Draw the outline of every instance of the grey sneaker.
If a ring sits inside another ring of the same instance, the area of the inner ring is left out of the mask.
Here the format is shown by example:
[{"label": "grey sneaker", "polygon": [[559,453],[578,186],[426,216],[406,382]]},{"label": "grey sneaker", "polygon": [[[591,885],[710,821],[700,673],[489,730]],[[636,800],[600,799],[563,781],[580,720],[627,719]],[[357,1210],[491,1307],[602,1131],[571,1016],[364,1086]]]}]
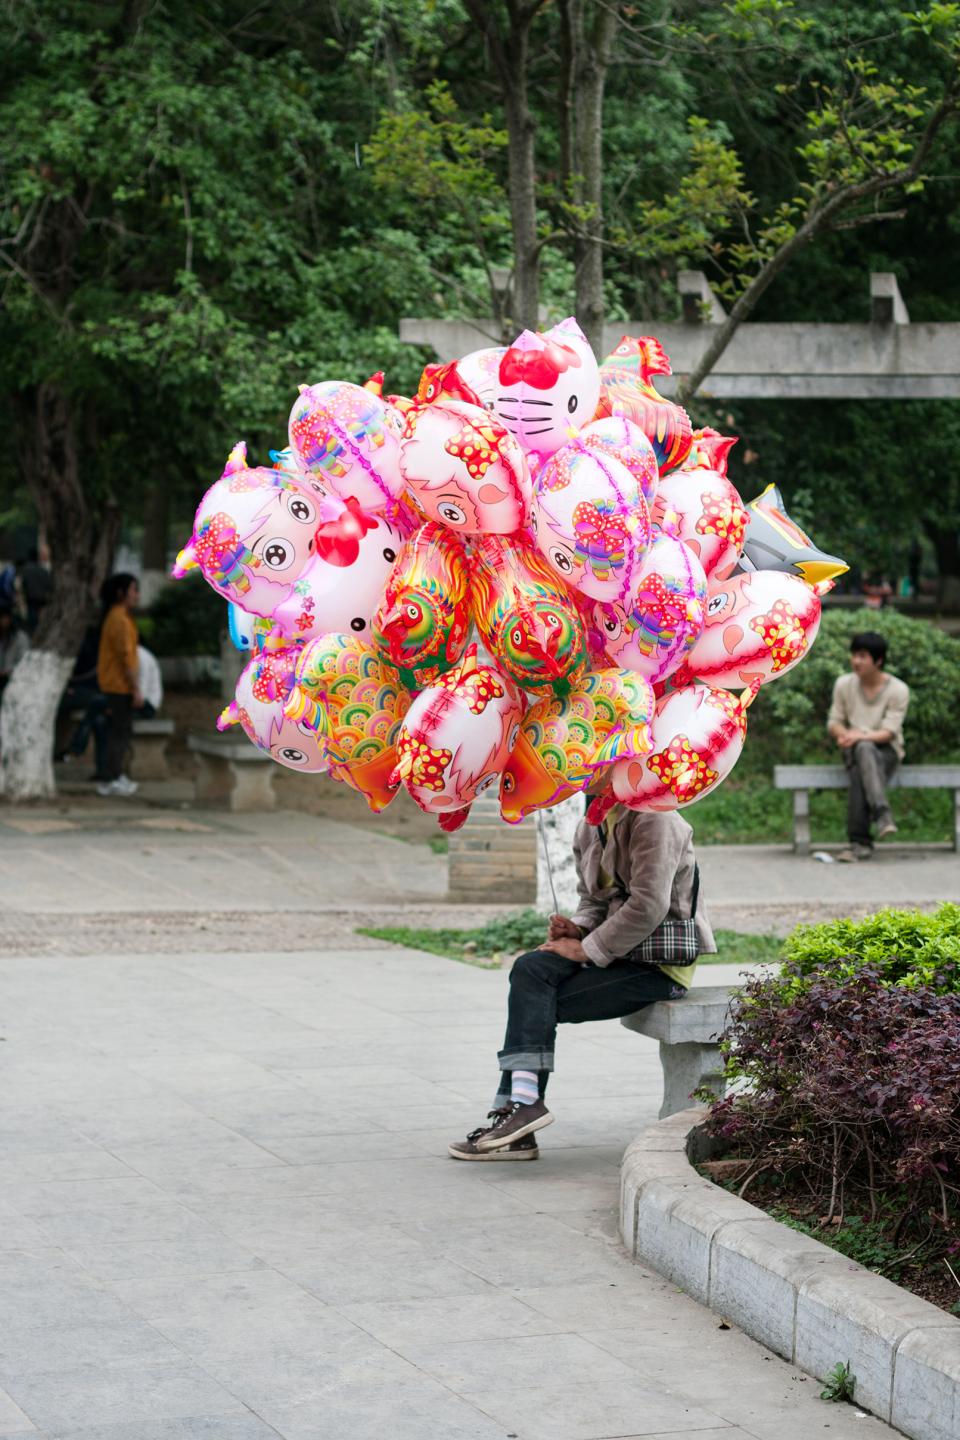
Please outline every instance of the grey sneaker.
[{"label": "grey sneaker", "polygon": [[[503,1148],[485,1152],[478,1148],[477,1141],[491,1131],[492,1125],[478,1127],[463,1140],[450,1142],[448,1152],[453,1159],[473,1161],[515,1161],[535,1160],[539,1158],[539,1151],[534,1134],[526,1135]],[[488,1115],[488,1120],[496,1121],[507,1111],[495,1110]]]},{"label": "grey sneaker", "polygon": [[480,1136],[476,1141],[478,1149],[483,1152],[498,1150],[552,1123],[554,1118],[541,1099],[529,1104],[512,1102],[506,1110],[502,1111],[487,1132]]},{"label": "grey sneaker", "polygon": [[897,827],[889,810],[880,814],[877,818],[876,827],[876,839],[881,840],[890,835],[897,833]]},{"label": "grey sneaker", "polygon": [[845,863],[853,863],[868,860],[873,856],[873,847],[861,844],[854,844],[838,852],[836,857],[837,861]]}]

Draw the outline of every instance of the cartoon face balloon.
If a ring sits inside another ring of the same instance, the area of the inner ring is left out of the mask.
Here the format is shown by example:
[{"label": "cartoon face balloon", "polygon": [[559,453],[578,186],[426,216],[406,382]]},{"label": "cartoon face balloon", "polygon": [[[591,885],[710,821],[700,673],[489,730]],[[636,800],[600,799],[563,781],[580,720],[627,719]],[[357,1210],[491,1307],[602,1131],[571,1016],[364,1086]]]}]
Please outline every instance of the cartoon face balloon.
[{"label": "cartoon face balloon", "polygon": [[691,447],[692,425],[685,410],[661,396],[655,388],[653,376],[672,374],[670,362],[659,342],[652,337],[623,336],[617,347],[603,362],[600,368],[601,393],[596,417],[618,414],[634,421],[644,432],[654,447],[661,475],[683,462]]},{"label": "cartoon face balloon", "polygon": [[632,578],[649,547],[652,533],[648,511],[633,474],[605,449],[582,443],[578,438],[561,447],[540,469],[535,480],[532,522],[538,548],[556,574],[569,585],[594,599],[612,601],[625,598]]},{"label": "cartoon face balloon", "polygon": [[737,689],[784,675],[805,656],[819,629],[821,609],[819,596],[800,579],[780,572],[761,571],[712,582],[708,589],[705,628],[686,660],[683,674],[711,684]]},{"label": "cartoon face balloon", "polygon": [[655,706],[652,689],[642,677],[626,671],[589,672],[574,691],[564,699],[549,697],[532,705],[522,720],[519,738],[506,764],[500,790],[502,819],[515,824],[536,809],[549,807],[587,788],[600,770],[627,756],[637,757],[650,750],[650,724]]},{"label": "cartoon face balloon", "polygon": [[352,498],[344,504],[333,502],[339,511],[317,528],[314,553],[299,575],[292,578],[283,596],[275,604],[270,618],[291,643],[300,643],[328,632],[351,632],[360,637],[369,638],[371,622],[404,540],[401,530],[386,518],[385,511],[366,515]]},{"label": "cartoon face balloon", "polygon": [[434,522],[427,522],[404,544],[387,581],[384,597],[372,625],[372,641],[399,672],[406,687],[418,690],[431,683],[461,658],[466,643],[470,617],[468,594],[468,567],[465,547],[457,534]]},{"label": "cartoon face balloon", "polygon": [[237,683],[235,700],[224,710],[218,721],[218,729],[223,730],[238,723],[252,743],[283,766],[311,773],[324,773],[328,768],[324,736],[285,714],[285,706],[294,687],[297,652],[289,649],[257,654],[246,666]]},{"label": "cartoon face balloon", "polygon": [[302,388],[289,417],[290,448],[297,466],[310,472],[341,498],[355,497],[364,509],[375,511],[392,505],[404,488],[399,466],[399,430],[395,412],[381,397],[366,388],[343,381],[328,381]]},{"label": "cartoon face balloon", "polygon": [[653,683],[660,681],[679,667],[703,629],[707,583],[702,567],[691,550],[673,535],[656,531],[645,561],[633,583],[626,603],[600,604],[595,607],[595,618],[612,661],[619,667],[637,671]]},{"label": "cartoon face balloon", "polygon": [[279,603],[289,595],[293,583],[315,555],[323,505],[329,504],[276,470],[229,466],[205,494],[196,513],[192,536],[178,557],[172,574],[180,576],[197,566],[214,590],[250,613],[271,616]]},{"label": "cartoon face balloon", "polygon": [[520,693],[507,677],[493,667],[478,664],[476,644],[470,646],[456,668],[440,678],[435,686],[425,689],[413,702],[402,723],[397,740],[398,761],[391,780],[403,783],[419,808],[438,815],[441,828],[452,832],[465,822],[472,801],[498,782],[506,761],[517,740],[524,706]]},{"label": "cartoon face balloon", "polygon": [[463,401],[439,399],[432,403],[414,406],[407,412],[400,458],[402,475],[423,514],[452,530],[468,533],[512,534],[528,521],[531,491],[529,474],[521,448],[498,420],[483,408]]},{"label": "cartoon face balloon", "polygon": [[502,355],[493,407],[496,414],[525,450],[543,456],[552,454],[570,439],[571,432],[593,418],[599,398],[599,371],[591,347],[572,316],[543,334],[525,330]]},{"label": "cartoon face balloon", "polygon": [[399,726],[411,700],[393,669],[385,664],[375,649],[351,634],[327,634],[307,645],[298,657],[295,682],[285,703],[288,719],[323,737],[330,775],[362,793],[372,811],[383,810],[395,796],[398,786],[389,779],[397,761],[396,742]]},{"label": "cartoon face balloon", "polygon": [[744,572],[775,570],[798,576],[811,585],[819,585],[832,581],[849,568],[840,558],[822,552],[810,538],[786,513],[782,497],[777,487],[771,484],[763,493],[748,505],[745,537],[738,569]]},{"label": "cartoon face balloon", "polygon": [[652,514],[655,521],[661,523],[670,515],[677,534],[699,559],[707,577],[725,577],[733,571],[742,551],[748,516],[738,492],[729,480],[718,471],[700,466],[689,467],[685,464],[661,479]]},{"label": "cartoon face balloon", "polygon": [[567,693],[582,677],[587,663],[585,627],[579,606],[534,547],[519,537],[484,536],[476,542],[472,561],[471,588],[474,619],[483,642],[498,664],[513,681],[535,692]]},{"label": "cartoon face balloon", "polygon": [[610,788],[590,804],[587,819],[597,824],[617,801],[631,809],[667,811],[684,808],[718,785],[729,774],[740,755],[746,735],[746,710],[755,695],[755,690],[738,697],[725,690],[696,685],[674,692],[658,701],[652,727],[652,750],[640,759],[625,759],[612,768]]}]

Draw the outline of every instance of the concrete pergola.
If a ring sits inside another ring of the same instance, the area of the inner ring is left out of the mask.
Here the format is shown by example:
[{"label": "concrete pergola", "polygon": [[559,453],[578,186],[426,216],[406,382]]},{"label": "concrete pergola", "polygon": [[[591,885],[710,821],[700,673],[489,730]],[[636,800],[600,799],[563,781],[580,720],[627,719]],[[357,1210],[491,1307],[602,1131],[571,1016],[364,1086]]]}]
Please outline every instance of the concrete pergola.
[{"label": "concrete pergola", "polygon": [[[738,330],[699,393],[720,399],[911,399],[960,397],[960,322],[912,323],[893,273],[872,273],[869,278],[870,321],[860,324],[744,322]],[[670,357],[675,377],[657,377],[657,388],[668,397],[674,392],[677,377],[691,372],[726,315],[701,271],[681,271],[678,278],[683,319],[669,323],[645,320],[612,322],[604,327],[603,355],[611,353],[623,334],[655,334]],[[401,341],[430,347],[440,361],[449,361],[479,348],[502,343],[493,320],[403,319],[399,331]]]}]

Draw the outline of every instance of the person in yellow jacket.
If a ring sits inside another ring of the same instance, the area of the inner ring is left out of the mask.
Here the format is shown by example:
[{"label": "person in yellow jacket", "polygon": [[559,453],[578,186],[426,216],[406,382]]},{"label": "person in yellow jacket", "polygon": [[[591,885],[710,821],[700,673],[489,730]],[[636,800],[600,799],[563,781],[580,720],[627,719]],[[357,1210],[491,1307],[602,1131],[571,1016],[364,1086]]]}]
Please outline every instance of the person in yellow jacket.
[{"label": "person in yellow jacket", "polygon": [[101,796],[130,796],[139,788],[123,773],[132,733],[132,711],[143,704],[138,682],[137,629],[131,614],[139,602],[139,582],[132,574],[116,573],[104,582],[101,592],[104,615],[100,636],[97,669],[98,686],[105,698],[108,727],[104,778],[96,789]]}]

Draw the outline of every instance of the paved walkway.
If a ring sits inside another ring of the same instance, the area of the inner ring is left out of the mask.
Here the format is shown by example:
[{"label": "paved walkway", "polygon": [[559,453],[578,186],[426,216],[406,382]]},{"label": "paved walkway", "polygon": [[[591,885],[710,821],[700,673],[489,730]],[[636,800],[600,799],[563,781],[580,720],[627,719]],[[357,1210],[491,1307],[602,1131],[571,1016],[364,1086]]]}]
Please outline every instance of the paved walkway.
[{"label": "paved walkway", "polygon": [[[501,1037],[506,975],[354,939],[338,917],[382,892],[436,910],[444,862],[421,847],[290,814],[263,818],[94,811],[0,812],[0,914],[22,927],[0,960],[0,1435],[69,1440],[589,1440],[694,1436],[699,1440],[880,1440],[894,1432],[851,1408],[821,1403],[817,1385],[621,1254],[616,1235],[618,1163],[626,1143],[656,1115],[661,1085],[656,1046],[614,1024],[572,1028],[561,1035],[561,1069],[550,1090],[558,1123],[545,1133],[539,1163],[459,1165],[445,1157],[446,1142],[482,1119],[494,1082],[494,1055]],[[777,868],[707,851],[708,875],[719,896],[776,880]],[[184,926],[178,943],[150,951],[148,917]],[[104,943],[110,917],[137,950]],[[727,979],[721,967],[701,971],[705,984]]]}]

